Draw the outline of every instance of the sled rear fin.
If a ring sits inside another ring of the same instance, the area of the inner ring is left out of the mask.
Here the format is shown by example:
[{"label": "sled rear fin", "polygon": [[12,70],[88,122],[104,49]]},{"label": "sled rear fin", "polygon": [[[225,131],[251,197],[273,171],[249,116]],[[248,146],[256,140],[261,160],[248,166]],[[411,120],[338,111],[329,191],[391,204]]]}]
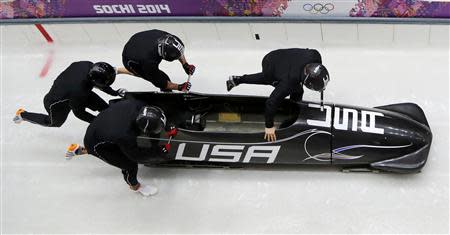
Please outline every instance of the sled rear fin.
[{"label": "sled rear fin", "polygon": [[417,104],[411,103],[400,103],[398,104],[394,104],[382,106],[374,107],[376,108],[399,113],[405,115],[406,115],[414,120],[423,124],[429,127],[426,117],[423,111]]}]

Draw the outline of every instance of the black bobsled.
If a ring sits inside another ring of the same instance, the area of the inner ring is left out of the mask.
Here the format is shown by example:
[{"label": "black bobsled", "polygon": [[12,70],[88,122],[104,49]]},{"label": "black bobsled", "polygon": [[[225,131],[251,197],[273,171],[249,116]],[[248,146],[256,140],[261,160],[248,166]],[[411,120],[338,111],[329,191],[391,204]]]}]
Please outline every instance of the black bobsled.
[{"label": "black bobsled", "polygon": [[[165,115],[175,122],[179,129],[178,135],[171,141],[173,147],[167,156],[155,162],[154,164],[244,166],[250,164],[296,165],[309,164],[337,165],[346,168],[362,168],[392,172],[406,173],[417,172],[425,165],[432,140],[432,134],[423,111],[418,105],[410,103],[395,104],[373,108],[366,108],[326,103],[322,110],[319,104],[311,102],[293,102],[286,99],[279,109],[275,120],[277,138],[276,142],[267,142],[263,139],[265,126],[264,113],[266,97],[226,95],[217,95],[193,93],[169,93],[148,92],[144,93],[127,93],[126,98],[136,98],[170,111]],[[152,138],[141,136],[137,138],[139,147],[148,147]],[[164,144],[169,140],[161,134],[160,144]]]}]

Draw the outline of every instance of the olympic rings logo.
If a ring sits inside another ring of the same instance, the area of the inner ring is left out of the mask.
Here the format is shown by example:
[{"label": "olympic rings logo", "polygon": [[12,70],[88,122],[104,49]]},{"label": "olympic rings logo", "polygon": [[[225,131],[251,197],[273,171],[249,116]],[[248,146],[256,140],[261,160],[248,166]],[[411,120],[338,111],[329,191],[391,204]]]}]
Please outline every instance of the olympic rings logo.
[{"label": "olympic rings logo", "polygon": [[333,5],[335,4],[329,3],[324,4],[318,3],[313,4],[307,3],[303,5],[303,10],[304,10],[311,13],[312,14],[318,14],[319,12],[322,14],[326,14],[333,10],[334,10],[335,6]]}]

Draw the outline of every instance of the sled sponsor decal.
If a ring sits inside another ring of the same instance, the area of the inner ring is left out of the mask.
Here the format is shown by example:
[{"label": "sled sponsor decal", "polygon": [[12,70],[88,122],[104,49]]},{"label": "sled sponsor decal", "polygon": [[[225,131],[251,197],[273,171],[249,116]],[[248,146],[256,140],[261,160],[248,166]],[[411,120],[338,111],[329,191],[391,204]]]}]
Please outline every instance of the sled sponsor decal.
[{"label": "sled sponsor decal", "polygon": [[268,164],[273,163],[275,161],[281,146],[260,146],[232,145],[219,145],[203,144],[200,152],[192,156],[186,156],[185,153],[186,143],[180,143],[178,147],[175,158],[176,160],[197,161],[222,162],[236,162],[251,163],[252,159],[259,158],[264,158]]},{"label": "sled sponsor decal", "polygon": [[[359,118],[358,110],[349,108],[345,108],[335,107],[334,119],[333,128],[340,130],[346,130],[357,131],[359,130],[366,133],[384,134],[384,128],[376,128],[376,117],[382,117],[385,115],[378,112],[363,110],[361,110]],[[307,119],[307,124],[313,126],[327,127],[327,128],[331,127],[332,119],[332,107],[324,104],[325,112],[325,120],[319,120]],[[309,107],[314,108],[320,109],[322,107],[317,104],[308,104]],[[349,125],[349,121],[351,121],[351,125]],[[342,111],[342,117],[341,114],[341,109]]]}]

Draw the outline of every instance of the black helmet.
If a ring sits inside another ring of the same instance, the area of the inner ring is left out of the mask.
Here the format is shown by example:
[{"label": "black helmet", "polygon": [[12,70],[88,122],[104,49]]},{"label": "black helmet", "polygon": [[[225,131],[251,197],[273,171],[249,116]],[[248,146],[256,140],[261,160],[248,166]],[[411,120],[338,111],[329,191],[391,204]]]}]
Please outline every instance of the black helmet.
[{"label": "black helmet", "polygon": [[167,35],[163,37],[158,40],[158,52],[161,57],[165,60],[169,61],[173,61],[180,58],[183,55],[184,51],[184,46],[182,42],[177,38],[173,35],[167,34]]},{"label": "black helmet", "polygon": [[324,91],[330,79],[326,67],[319,63],[312,63],[306,65],[304,70],[306,76],[303,83],[306,87],[312,90],[317,91]]},{"label": "black helmet", "polygon": [[146,106],[142,107],[136,119],[136,123],[139,129],[145,134],[157,134],[161,132],[164,128],[166,124],[166,118],[163,111],[158,107],[154,106]]},{"label": "black helmet", "polygon": [[94,84],[94,86],[101,88],[106,87],[111,85],[115,80],[116,73],[114,68],[109,64],[105,62],[98,62],[93,65],[88,74],[88,77],[90,81]]}]

